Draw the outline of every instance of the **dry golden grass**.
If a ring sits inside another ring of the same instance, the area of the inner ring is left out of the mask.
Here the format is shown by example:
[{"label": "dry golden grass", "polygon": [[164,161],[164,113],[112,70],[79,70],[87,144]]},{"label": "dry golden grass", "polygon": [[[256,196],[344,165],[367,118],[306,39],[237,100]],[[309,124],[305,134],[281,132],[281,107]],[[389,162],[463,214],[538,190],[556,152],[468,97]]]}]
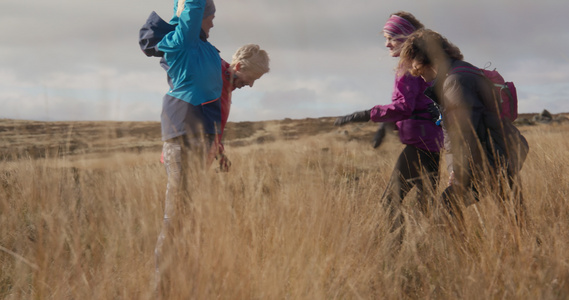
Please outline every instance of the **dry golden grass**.
[{"label": "dry golden grass", "polygon": [[[268,124],[247,139],[242,136],[227,142],[226,149],[233,165],[230,173],[205,172],[193,182],[186,230],[176,246],[183,250],[173,256],[175,275],[170,299],[534,299],[568,299],[569,295],[569,144],[567,125],[522,127],[532,149],[521,174],[531,223],[527,228],[518,228],[510,215],[500,212],[495,195],[488,195],[465,211],[467,231],[461,239],[455,238],[440,219],[438,211],[427,217],[418,213],[412,195],[405,200],[406,236],[399,252],[393,252],[385,241],[390,237],[379,200],[402,146],[393,135],[378,149],[372,149],[368,140],[375,126],[352,126],[301,136],[292,131],[294,121]],[[160,150],[129,152],[108,146],[110,150],[96,155],[88,150],[43,158],[9,155],[0,164],[0,299],[153,299],[154,247],[161,226],[166,177],[163,167],[158,161]],[[109,145],[116,136],[100,134],[91,138],[93,142]]]}]

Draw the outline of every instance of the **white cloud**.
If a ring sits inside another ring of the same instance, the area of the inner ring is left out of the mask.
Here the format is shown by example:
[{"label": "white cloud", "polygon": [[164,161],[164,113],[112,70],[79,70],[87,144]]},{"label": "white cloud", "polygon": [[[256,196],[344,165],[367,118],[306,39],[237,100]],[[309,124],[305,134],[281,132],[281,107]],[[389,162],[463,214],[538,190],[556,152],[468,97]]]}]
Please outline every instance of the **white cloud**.
[{"label": "white cloud", "polygon": [[11,90],[14,91],[21,88],[29,88],[36,87],[38,84],[18,77],[12,70],[0,70],[0,87],[2,87],[2,92],[6,92]]},{"label": "white cloud", "polygon": [[[247,43],[258,43],[270,53],[272,71],[256,82],[254,88],[234,91],[230,120],[251,120],[315,117],[345,114],[390,101],[395,59],[387,56],[380,31],[389,14],[399,10],[410,10],[427,26],[440,32],[460,47],[468,61],[481,67],[489,61],[508,79],[516,83],[520,92],[520,112],[542,111],[544,103],[554,112],[568,111],[569,57],[564,51],[569,48],[569,20],[565,15],[569,8],[569,2],[562,0],[546,0],[535,2],[526,0],[482,1],[472,2],[439,0],[431,1],[395,0],[370,2],[366,0],[340,1],[334,0],[288,1],[241,0],[237,1],[218,1],[215,23],[210,40],[221,50],[222,57],[228,60],[238,47]],[[159,120],[162,96],[166,89],[165,72],[160,69],[157,58],[147,58],[140,51],[137,44],[138,29],[152,9],[168,20],[173,10],[173,1],[160,2],[144,0],[134,3],[126,0],[77,1],[59,0],[30,4],[17,0],[3,0],[0,12],[0,40],[8,42],[0,44],[0,117],[17,118],[120,120]]]},{"label": "white cloud", "polygon": [[42,80],[41,85],[51,89],[93,90],[114,91],[124,91],[153,92],[160,93],[166,91],[166,76],[164,71],[158,70],[150,73],[138,72],[130,72],[122,73],[116,69],[108,67],[99,67],[92,65],[83,67],[84,71],[75,73],[57,72],[47,74],[46,78]]}]

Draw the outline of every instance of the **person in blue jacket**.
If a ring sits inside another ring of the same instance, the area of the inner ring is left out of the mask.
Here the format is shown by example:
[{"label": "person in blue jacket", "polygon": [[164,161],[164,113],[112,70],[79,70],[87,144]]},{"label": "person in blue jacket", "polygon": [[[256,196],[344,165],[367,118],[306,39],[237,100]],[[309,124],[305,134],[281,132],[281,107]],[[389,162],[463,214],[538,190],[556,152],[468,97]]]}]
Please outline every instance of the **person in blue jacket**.
[{"label": "person in blue jacket", "polygon": [[161,117],[164,162],[168,178],[164,208],[164,216],[162,229],[159,235],[155,250],[156,264],[156,291],[164,297],[168,289],[168,264],[163,252],[169,248],[176,233],[181,227],[181,217],[177,216],[180,206],[186,199],[188,173],[198,170],[204,166],[208,151],[215,142],[216,135],[220,133],[221,111],[220,99],[223,83],[221,75],[221,60],[218,50],[206,40],[213,25],[215,6],[213,0],[175,0],[175,14],[169,23],[176,25],[174,30],[166,34],[157,45],[157,50],[163,52],[163,62],[168,66],[167,71],[170,88],[163,98],[163,105]]},{"label": "person in blue jacket", "polygon": [[201,139],[203,134],[207,141],[208,135],[216,136],[218,125],[216,121],[220,119],[220,106],[218,101],[223,83],[220,75],[221,71],[221,59],[217,49],[205,39],[200,38],[200,33],[203,29],[207,37],[212,26],[215,8],[212,0],[185,0],[183,10],[178,10],[178,17],[172,19],[171,24],[176,18],[178,23],[174,30],[166,35],[158,44],[158,50],[164,52],[164,60],[169,67],[167,73],[172,82],[172,87],[163,98],[163,109],[161,119],[162,139],[166,144],[176,141],[171,139],[186,135],[189,145],[203,147]]}]

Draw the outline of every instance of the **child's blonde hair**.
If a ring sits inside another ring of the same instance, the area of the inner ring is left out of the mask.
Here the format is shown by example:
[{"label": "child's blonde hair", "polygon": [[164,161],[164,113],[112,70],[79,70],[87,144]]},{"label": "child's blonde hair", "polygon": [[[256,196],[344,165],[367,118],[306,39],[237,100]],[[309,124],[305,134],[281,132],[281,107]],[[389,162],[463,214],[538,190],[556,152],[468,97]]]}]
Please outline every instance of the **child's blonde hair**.
[{"label": "child's blonde hair", "polygon": [[269,65],[270,58],[265,50],[260,49],[259,45],[253,44],[248,44],[239,48],[235,53],[232,58],[231,66],[234,67],[238,63],[240,63],[240,71],[254,75],[259,78],[270,70]]}]

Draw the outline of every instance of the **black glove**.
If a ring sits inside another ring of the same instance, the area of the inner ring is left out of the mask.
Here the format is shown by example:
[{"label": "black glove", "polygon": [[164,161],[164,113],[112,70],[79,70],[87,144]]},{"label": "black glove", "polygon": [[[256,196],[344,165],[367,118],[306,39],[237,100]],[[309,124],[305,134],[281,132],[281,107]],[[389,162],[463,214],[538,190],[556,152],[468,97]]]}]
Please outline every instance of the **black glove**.
[{"label": "black glove", "polygon": [[391,122],[381,122],[378,129],[374,136],[372,145],[374,149],[375,148],[379,147],[383,141],[388,131],[390,132],[396,129],[395,123]]},{"label": "black glove", "polygon": [[370,114],[371,110],[366,110],[364,111],[360,111],[352,113],[352,114],[337,118],[334,123],[335,126],[340,126],[350,122],[368,122],[370,119]]},{"label": "black glove", "polygon": [[373,138],[373,143],[372,145],[374,149],[380,146],[386,134],[386,127],[384,123],[380,123],[379,127]]}]

